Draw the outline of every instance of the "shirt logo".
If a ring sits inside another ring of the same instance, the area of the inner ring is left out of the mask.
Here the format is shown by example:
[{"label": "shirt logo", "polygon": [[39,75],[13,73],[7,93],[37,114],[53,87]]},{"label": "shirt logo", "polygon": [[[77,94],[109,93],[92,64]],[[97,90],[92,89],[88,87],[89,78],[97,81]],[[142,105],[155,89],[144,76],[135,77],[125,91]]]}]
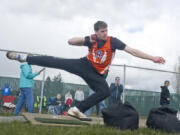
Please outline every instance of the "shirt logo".
[{"label": "shirt logo", "polygon": [[6,93],[10,90],[8,88],[5,88],[5,93]]},{"label": "shirt logo", "polygon": [[96,55],[97,60],[98,58],[101,59],[101,53],[103,53],[99,50],[97,50]]}]

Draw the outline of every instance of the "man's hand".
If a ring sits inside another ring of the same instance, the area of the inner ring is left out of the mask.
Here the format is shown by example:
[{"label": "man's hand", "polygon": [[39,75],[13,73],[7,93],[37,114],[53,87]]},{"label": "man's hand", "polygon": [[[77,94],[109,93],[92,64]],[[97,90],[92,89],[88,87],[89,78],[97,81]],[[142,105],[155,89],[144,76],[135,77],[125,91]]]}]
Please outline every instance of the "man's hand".
[{"label": "man's hand", "polygon": [[92,34],[91,36],[90,34],[90,41],[91,43],[95,43],[97,40],[97,35],[96,34]]},{"label": "man's hand", "polygon": [[45,68],[42,68],[38,73],[38,76],[43,70],[44,72]]},{"label": "man's hand", "polygon": [[155,56],[152,61],[155,63],[164,64],[165,63],[165,59],[161,57],[157,56]]}]

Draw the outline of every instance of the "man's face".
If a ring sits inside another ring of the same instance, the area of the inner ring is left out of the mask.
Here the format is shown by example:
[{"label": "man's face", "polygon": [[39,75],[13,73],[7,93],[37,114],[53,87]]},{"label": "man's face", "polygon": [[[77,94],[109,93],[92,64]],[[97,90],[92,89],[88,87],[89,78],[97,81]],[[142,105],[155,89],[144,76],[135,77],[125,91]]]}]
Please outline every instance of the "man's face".
[{"label": "man's face", "polygon": [[118,77],[115,78],[115,83],[120,83],[120,78]]},{"label": "man's face", "polygon": [[167,88],[169,86],[169,82],[166,82],[165,85]]},{"label": "man's face", "polygon": [[107,38],[108,31],[107,28],[101,28],[97,31],[95,31],[95,35],[96,34],[98,39],[101,40],[106,40]]},{"label": "man's face", "polygon": [[60,99],[61,97],[62,96],[58,94],[57,97],[57,99]]}]

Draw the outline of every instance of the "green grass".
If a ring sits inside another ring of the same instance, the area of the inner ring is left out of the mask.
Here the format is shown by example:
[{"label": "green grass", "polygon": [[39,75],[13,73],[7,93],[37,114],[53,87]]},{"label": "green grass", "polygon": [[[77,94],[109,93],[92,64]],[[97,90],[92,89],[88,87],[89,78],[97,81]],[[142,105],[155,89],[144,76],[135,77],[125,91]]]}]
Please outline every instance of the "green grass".
[{"label": "green grass", "polygon": [[0,116],[13,116],[13,112],[0,112]]},{"label": "green grass", "polygon": [[169,134],[162,132],[149,129],[145,128],[141,128],[137,130],[132,131],[130,130],[121,131],[121,130],[109,127],[97,125],[91,126],[76,127],[72,127],[46,126],[41,126],[33,125],[29,123],[13,122],[11,123],[0,123],[0,135],[176,135],[174,134]]}]

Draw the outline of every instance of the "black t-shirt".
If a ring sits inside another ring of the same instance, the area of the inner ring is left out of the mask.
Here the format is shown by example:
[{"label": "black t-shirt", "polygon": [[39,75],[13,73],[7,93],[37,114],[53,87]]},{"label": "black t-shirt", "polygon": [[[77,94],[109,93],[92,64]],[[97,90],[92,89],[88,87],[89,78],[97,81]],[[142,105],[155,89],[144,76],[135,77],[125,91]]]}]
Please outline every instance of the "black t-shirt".
[{"label": "black t-shirt", "polygon": [[[125,44],[121,41],[118,39],[114,37],[110,37],[110,43],[112,51],[115,52],[116,49],[123,50],[125,49],[126,45],[127,44]],[[86,36],[85,39],[84,46],[88,46],[89,50],[93,44],[93,43],[90,42],[90,40],[89,36]],[[99,74],[95,68],[96,67],[93,67],[89,60],[88,61],[87,57],[84,57],[80,59],[88,64]],[[98,46],[98,48],[100,48],[104,45],[106,41],[102,40],[98,40],[97,42]],[[105,78],[106,78],[108,74],[108,72],[104,75],[101,75]]]},{"label": "black t-shirt", "polygon": [[[110,44],[113,52],[115,52],[116,49],[120,50],[124,50],[126,46],[127,45],[120,40],[114,37],[110,37]],[[93,43],[90,42],[89,37],[88,35],[86,38],[85,36],[85,40],[84,45],[87,46],[88,46],[89,50],[93,44]],[[100,48],[107,42],[105,40],[97,40],[98,48]]]}]

